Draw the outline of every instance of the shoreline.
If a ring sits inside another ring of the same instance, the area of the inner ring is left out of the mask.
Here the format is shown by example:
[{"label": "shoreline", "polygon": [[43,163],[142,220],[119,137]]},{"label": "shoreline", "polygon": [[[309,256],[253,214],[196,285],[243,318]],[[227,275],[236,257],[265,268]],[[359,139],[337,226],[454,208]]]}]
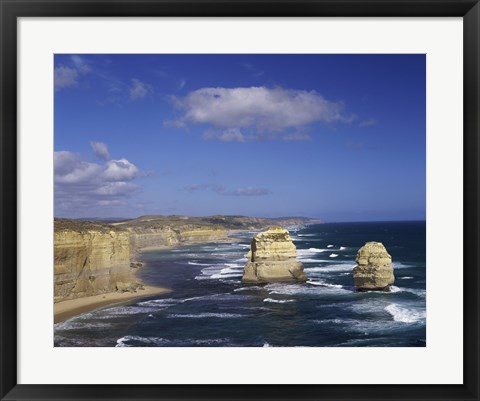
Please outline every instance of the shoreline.
[{"label": "shoreline", "polygon": [[122,303],[133,299],[147,297],[153,295],[164,294],[172,291],[166,288],[150,286],[144,286],[144,290],[137,290],[137,292],[125,292],[121,293],[117,292],[113,292],[95,295],[87,297],[77,298],[54,303],[54,324],[62,322],[81,314],[93,311],[104,307]]},{"label": "shoreline", "polygon": [[[230,230],[225,237],[211,238],[203,240],[178,242],[179,243],[164,245],[166,244],[147,246],[136,249],[136,254],[140,256],[142,252],[159,251],[168,250],[172,250],[180,248],[199,244],[218,243],[239,242],[240,239],[233,237],[229,236],[237,233],[248,232],[252,230]],[[133,258],[133,261],[144,263],[141,259],[137,260],[136,258]]]},{"label": "shoreline", "polygon": [[[212,244],[216,243],[235,242],[239,241],[212,241],[208,241],[188,242],[183,242],[178,244],[172,245],[166,245],[150,246],[139,248],[137,251],[137,255],[141,255],[144,252],[160,251],[173,250],[179,249],[183,247],[188,247],[194,245],[198,245],[212,243]],[[132,262],[139,262],[145,264],[145,262],[140,258],[135,258]]]},{"label": "shoreline", "polygon": [[[163,294],[173,291],[167,288],[151,286],[143,284],[144,289],[136,292],[113,292],[66,300],[54,303],[54,324],[60,323],[76,316],[96,310],[104,307],[123,303],[124,302],[139,298],[147,297],[152,295]],[[251,231],[246,229],[244,230],[230,230],[224,238],[212,238],[201,241],[187,241],[176,244],[166,245],[165,244],[140,248],[136,250],[135,254],[131,260],[133,263],[138,262],[142,263],[142,267],[137,268],[132,272],[136,277],[136,272],[147,264],[141,257],[142,252],[171,250],[195,244],[234,242],[240,241],[239,239],[231,236],[233,234]]]}]

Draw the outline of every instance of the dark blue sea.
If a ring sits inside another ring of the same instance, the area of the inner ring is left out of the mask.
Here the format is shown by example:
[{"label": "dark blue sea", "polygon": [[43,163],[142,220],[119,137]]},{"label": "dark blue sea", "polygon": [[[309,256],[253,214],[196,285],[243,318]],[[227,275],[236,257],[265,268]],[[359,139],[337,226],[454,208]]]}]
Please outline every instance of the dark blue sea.
[{"label": "dark blue sea", "polygon": [[[173,292],[96,310],[55,325],[55,346],[148,347],[290,347],[297,346],[322,347],[426,347],[426,267],[425,263],[426,233],[425,222],[381,222],[375,223],[347,223],[325,224],[288,228],[310,281],[305,284],[270,284],[263,286],[242,287],[241,278],[251,238],[256,232],[234,234],[229,242],[204,244],[161,251],[144,252],[140,258],[147,263],[137,274],[147,284],[171,288]],[[383,243],[392,257],[396,281],[391,292],[356,292],[353,286],[352,271],[357,250],[368,241],[378,241]]]}]

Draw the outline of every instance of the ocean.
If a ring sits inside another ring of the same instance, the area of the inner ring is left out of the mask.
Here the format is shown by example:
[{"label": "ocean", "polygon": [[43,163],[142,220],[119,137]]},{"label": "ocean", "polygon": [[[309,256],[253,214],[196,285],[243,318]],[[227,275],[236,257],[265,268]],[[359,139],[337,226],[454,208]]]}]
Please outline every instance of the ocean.
[{"label": "ocean", "polygon": [[[81,315],[54,326],[55,346],[114,347],[343,347],[426,347],[426,222],[380,222],[375,223],[333,223],[288,228],[310,281],[304,284],[269,284],[262,286],[242,286],[241,279],[251,238],[258,232],[245,232],[233,234],[230,242],[192,245],[170,250],[143,252],[140,259],[146,262],[137,274],[146,284],[170,288],[172,292],[101,309]],[[353,286],[352,271],[357,250],[368,241],[381,241],[392,256],[395,278],[395,283],[390,292],[357,292]]]}]

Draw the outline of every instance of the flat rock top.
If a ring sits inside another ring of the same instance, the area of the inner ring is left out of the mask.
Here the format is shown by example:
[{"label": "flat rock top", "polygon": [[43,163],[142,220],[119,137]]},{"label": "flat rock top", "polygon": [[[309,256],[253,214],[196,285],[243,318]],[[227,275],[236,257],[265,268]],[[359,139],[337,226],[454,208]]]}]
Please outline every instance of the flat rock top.
[{"label": "flat rock top", "polygon": [[368,252],[368,251],[373,252],[387,252],[385,247],[382,242],[377,242],[371,241],[373,242],[368,242],[361,248],[360,248],[359,252],[363,250],[363,251]]},{"label": "flat rock top", "polygon": [[91,231],[104,233],[117,232],[127,232],[123,229],[109,224],[104,224],[97,222],[93,221],[81,220],[65,219],[61,218],[54,218],[54,232],[62,232],[71,231],[78,232],[82,233]]},{"label": "flat rock top", "polygon": [[391,263],[391,256],[387,251],[384,245],[380,242],[368,242],[361,248],[360,248],[357,254],[356,261],[357,263],[362,265],[371,264],[386,264]]},{"label": "flat rock top", "polygon": [[285,229],[277,226],[278,227],[272,227],[265,231],[258,234],[254,237],[256,241],[292,241],[288,230]]}]

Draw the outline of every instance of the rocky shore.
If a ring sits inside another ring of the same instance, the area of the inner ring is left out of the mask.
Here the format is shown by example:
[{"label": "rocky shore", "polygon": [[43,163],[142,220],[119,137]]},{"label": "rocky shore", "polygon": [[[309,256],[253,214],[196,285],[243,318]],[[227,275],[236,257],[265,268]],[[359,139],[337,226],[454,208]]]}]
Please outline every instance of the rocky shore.
[{"label": "rocky shore", "polygon": [[[174,216],[144,216],[139,218],[122,222],[106,223],[98,221],[90,221],[66,219],[54,219],[54,298],[56,311],[66,307],[66,303],[71,304],[73,309],[85,311],[85,304],[94,305],[117,302],[119,293],[121,300],[149,295],[149,291],[169,291],[162,288],[153,289],[149,287],[146,291],[144,284],[136,278],[135,273],[143,264],[138,259],[139,252],[143,250],[169,248],[195,243],[230,241],[229,235],[234,231],[257,230],[281,223],[287,225],[296,225],[320,222],[316,220],[301,218],[268,219],[239,216],[220,216],[198,217]],[[95,302],[94,297],[100,297]]]}]

